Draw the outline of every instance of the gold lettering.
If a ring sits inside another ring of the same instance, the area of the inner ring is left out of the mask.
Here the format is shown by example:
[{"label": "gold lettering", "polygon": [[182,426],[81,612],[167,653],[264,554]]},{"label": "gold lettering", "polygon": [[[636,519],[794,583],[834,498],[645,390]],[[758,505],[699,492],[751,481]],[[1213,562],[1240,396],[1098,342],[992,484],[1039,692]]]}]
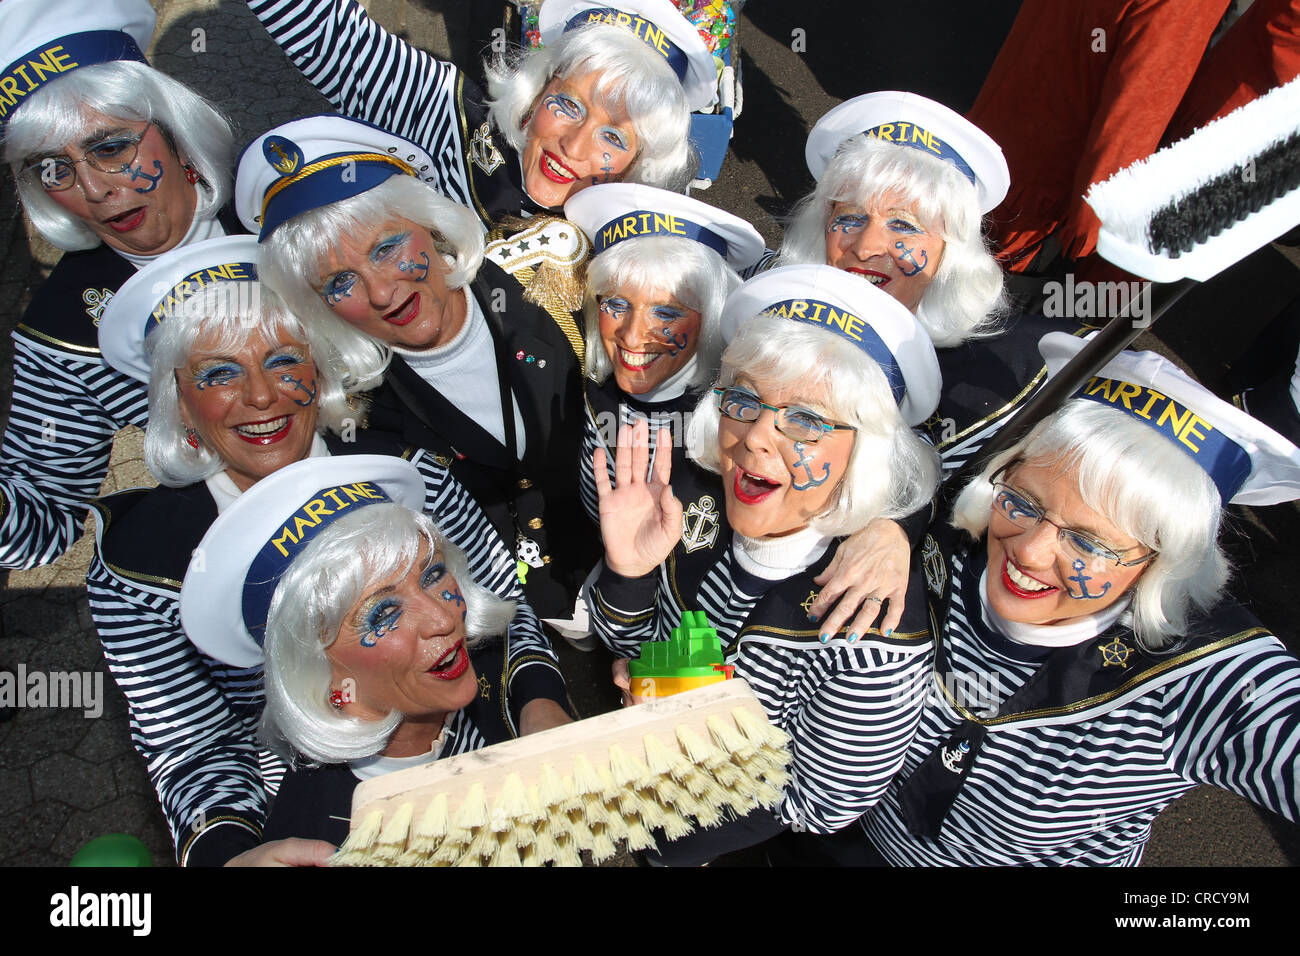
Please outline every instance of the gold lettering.
[{"label": "gold lettering", "polygon": [[1155,402],[1166,397],[1153,389],[1148,388],[1147,391],[1150,396],[1145,406],[1141,409],[1136,411],[1136,414],[1150,421],[1150,411]]},{"label": "gold lettering", "polygon": [[283,543],[286,539],[292,544],[297,544],[299,539],[294,534],[287,525],[282,528],[279,536],[272,538],[271,543],[275,545],[280,552],[285,557],[289,557],[288,552]]},{"label": "gold lettering", "polygon": [[809,303],[801,300],[790,303],[789,308],[789,317],[794,318],[806,318],[806,313]]},{"label": "gold lettering", "polygon": [[304,529],[309,529],[319,525],[319,520],[309,521],[300,515],[295,515],[294,519],[295,525],[295,534],[299,540],[302,538]]},{"label": "gold lettering", "polygon": [[1202,441],[1207,437],[1205,433],[1197,430],[1197,425],[1205,425],[1209,430],[1213,430],[1213,426],[1192,412],[1186,424],[1182,428],[1178,436],[1181,442],[1194,452],[1199,453],[1200,447],[1189,440],[1190,436]]},{"label": "gold lettering", "polygon": [[36,85],[26,73],[27,68],[27,64],[21,64],[15,67],[15,72],[19,74],[28,84],[27,93],[36,88]]},{"label": "gold lettering", "polygon": [[78,66],[78,63],[71,61],[70,54],[66,53],[62,45],[57,45],[49,48],[43,55],[43,58],[48,57],[54,66],[53,72],[65,72]]},{"label": "gold lettering", "polygon": [[1141,386],[1132,383],[1124,382],[1118,382],[1115,395],[1112,401],[1122,402],[1125,408],[1131,411],[1133,410],[1129,400],[1140,395],[1143,390]]},{"label": "gold lettering", "polygon": [[336,504],[336,510],[341,510],[349,506],[351,502],[347,503],[343,502],[339,497],[336,489],[327,489],[321,493],[329,498]]},{"label": "gold lettering", "polygon": [[22,95],[18,87],[17,81],[11,76],[0,77],[0,90],[3,90],[8,96],[8,102],[12,105],[16,100],[18,96]]},{"label": "gold lettering", "polygon": [[1182,432],[1191,413],[1190,409],[1184,409],[1180,417],[1175,410],[1179,407],[1175,402],[1169,401],[1161,412],[1156,424],[1160,428],[1169,420],[1172,424],[1172,430],[1176,435]]},{"label": "gold lettering", "polygon": [[861,318],[855,315],[846,313],[844,317],[847,323],[842,326],[847,335],[856,341],[862,342],[861,330],[865,324]]},{"label": "gold lettering", "polygon": [[304,506],[303,511],[307,516],[313,518],[318,526],[325,516],[335,513],[327,508],[324,501],[318,498],[310,501]]}]

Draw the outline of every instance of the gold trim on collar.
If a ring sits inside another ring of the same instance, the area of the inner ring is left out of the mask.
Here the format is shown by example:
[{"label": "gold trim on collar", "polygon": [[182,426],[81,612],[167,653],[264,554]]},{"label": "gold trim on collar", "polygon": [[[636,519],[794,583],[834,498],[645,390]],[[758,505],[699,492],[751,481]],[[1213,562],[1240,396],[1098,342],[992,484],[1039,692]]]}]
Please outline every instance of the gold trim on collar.
[{"label": "gold trim on collar", "polygon": [[1271,633],[1264,627],[1255,627],[1169,659],[1139,673],[1131,679],[1113,690],[1069,705],[1022,712],[998,717],[982,719],[971,713],[957,703],[945,681],[938,681],[949,704],[966,720],[986,727],[990,727],[1044,717],[1074,713],[1100,705],[1185,663],[1203,658],[1207,655],[1260,635]]},{"label": "gold trim on collar", "polygon": [[42,340],[51,344],[82,354],[94,356],[101,356],[101,352],[97,347],[82,346],[61,340],[21,323],[15,329],[35,339]]}]

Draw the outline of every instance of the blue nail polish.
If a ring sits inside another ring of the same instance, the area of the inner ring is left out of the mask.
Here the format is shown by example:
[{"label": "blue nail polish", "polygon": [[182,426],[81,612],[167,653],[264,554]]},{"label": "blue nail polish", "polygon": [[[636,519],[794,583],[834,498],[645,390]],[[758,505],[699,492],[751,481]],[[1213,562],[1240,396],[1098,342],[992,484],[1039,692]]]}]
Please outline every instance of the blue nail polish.
[{"label": "blue nail polish", "polygon": [[830,642],[831,636],[829,633],[824,632],[819,635],[820,643],[826,644]]},{"label": "blue nail polish", "polygon": [[892,636],[893,632],[894,632],[892,628],[885,630],[884,635],[885,637],[889,637]]},{"label": "blue nail polish", "polygon": [[810,612],[809,617],[810,622],[817,623],[819,619],[819,616],[811,613]]},{"label": "blue nail polish", "polygon": [[849,643],[855,643],[858,639],[858,635],[855,631],[849,634],[848,639]]}]

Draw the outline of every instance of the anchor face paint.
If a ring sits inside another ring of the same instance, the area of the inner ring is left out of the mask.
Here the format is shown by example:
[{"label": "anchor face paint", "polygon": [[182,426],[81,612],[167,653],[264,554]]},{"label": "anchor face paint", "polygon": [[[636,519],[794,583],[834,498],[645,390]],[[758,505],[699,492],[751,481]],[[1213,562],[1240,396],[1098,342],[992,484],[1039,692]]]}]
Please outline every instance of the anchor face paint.
[{"label": "anchor face paint", "polygon": [[1146,563],[1124,568],[1101,558],[1087,562],[1064,548],[1058,526],[1083,531],[1120,553],[1130,548],[1143,549],[1138,540],[1083,502],[1074,470],[1029,462],[1014,469],[1002,479],[1050,519],[1042,521],[1031,531],[1020,530],[994,507],[987,535],[988,568],[986,588],[990,606],[1005,619],[1027,624],[1054,624],[1095,613],[1112,605],[1129,591],[1147,567]]},{"label": "anchor face paint", "polygon": [[637,155],[640,140],[626,115],[609,113],[596,101],[595,88],[600,74],[589,72],[568,77],[556,77],[550,81],[535,104],[525,125],[526,140],[522,157],[525,190],[534,201],[545,208],[557,209],[575,193],[594,184],[620,180]]},{"label": "anchor face paint", "polygon": [[182,424],[197,431],[201,445],[223,461],[226,473],[242,491],[282,467],[308,456],[315,433],[316,416],[315,397],[317,370],[305,344],[282,335],[271,342],[259,330],[235,349],[224,349],[209,337],[199,340],[185,365],[176,370]]},{"label": "anchor face paint", "polygon": [[52,201],[73,215],[108,246],[119,251],[137,255],[157,255],[174,247],[184,238],[193,222],[198,196],[197,187],[187,182],[182,162],[156,124],[84,110],[83,134],[45,154],[25,158],[24,165],[40,165],[47,156],[64,157],[71,161],[84,159],[86,151],[144,132],[129,170],[117,173],[105,173],[84,162],[76,163],[76,182],[68,189],[46,193]]},{"label": "anchor face paint", "polygon": [[624,287],[610,294],[598,297],[598,325],[603,346],[611,364],[616,384],[625,394],[638,395],[652,391],[677,372],[691,359],[697,349],[702,315],[671,295],[657,289],[635,289]]},{"label": "anchor face paint", "polygon": [[[852,430],[834,430],[813,445],[795,441],[776,430],[774,413],[764,408],[755,423],[741,423],[721,415],[718,436],[720,468],[726,494],[727,521],[737,533],[754,538],[783,536],[805,528],[811,519],[829,509],[848,467],[856,438]],[[832,408],[823,396],[796,389],[778,389],[740,375],[735,383],[756,393],[761,401],[774,406],[799,405],[835,421]]]},{"label": "anchor face paint", "polygon": [[940,266],[945,245],[938,229],[923,224],[913,205],[905,205],[893,193],[885,193],[866,205],[840,202],[834,204],[826,228],[826,263],[860,276],[890,294],[914,313]]},{"label": "anchor face paint", "polygon": [[466,706],[477,691],[477,680],[465,647],[463,603],[458,585],[438,555],[423,544],[417,561],[404,572],[370,583],[344,617],[335,641],[325,650],[333,668],[333,687],[350,678],[356,687],[345,712],[360,719],[379,720],[395,709],[410,717],[437,715]]},{"label": "anchor face paint", "polygon": [[335,314],[374,339],[415,352],[448,344],[463,327],[467,308],[464,290],[448,290],[445,279],[450,269],[437,250],[430,230],[401,217],[381,224],[363,234],[342,237],[320,265],[314,287]]}]

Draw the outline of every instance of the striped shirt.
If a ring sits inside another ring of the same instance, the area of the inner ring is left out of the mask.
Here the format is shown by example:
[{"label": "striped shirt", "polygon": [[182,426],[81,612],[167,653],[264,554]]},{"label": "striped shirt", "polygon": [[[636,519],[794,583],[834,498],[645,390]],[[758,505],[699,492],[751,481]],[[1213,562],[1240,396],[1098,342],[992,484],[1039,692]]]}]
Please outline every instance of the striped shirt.
[{"label": "striped shirt", "polygon": [[792,778],[776,811],[781,822],[825,834],[850,824],[876,802],[897,770],[920,717],[920,690],[928,676],[931,642],[919,586],[909,593],[904,621],[890,639],[873,630],[851,645],[843,631],[822,645],[817,627],[810,625],[802,603],[817,590],[812,580],[829,561],[830,551],[804,570],[776,583],[754,576],[737,563],[729,531],[725,531],[701,561],[680,546],[656,573],[637,579],[623,578],[604,568],[589,599],[593,629],[612,652],[624,657],[638,657],[641,641],[666,640],[685,610],[703,610],[720,638],[726,661],[749,683],[771,721],[793,737]]},{"label": "striped shirt", "polygon": [[[509,192],[508,175],[518,175],[515,152],[481,123],[462,114],[460,88],[466,81],[457,66],[437,59],[382,29],[355,0],[303,3],[293,0],[248,0],[248,6],[304,77],[344,115],[370,123],[411,140],[426,150],[433,159],[437,186],[443,194],[477,212],[489,224],[503,212],[520,213],[522,192],[513,201],[478,195],[469,166],[469,141],[473,139],[484,166],[499,174],[486,173],[493,187]],[[465,92],[473,102],[481,95],[471,80]]]},{"label": "striped shirt", "polygon": [[978,592],[984,559],[953,556],[950,565],[955,585],[944,638],[951,664],[947,693],[934,687],[899,777],[863,825],[882,855],[897,865],[1137,865],[1158,812],[1195,785],[1209,784],[1233,791],[1294,821],[1300,817],[1300,662],[1260,627],[1241,640],[1100,705],[1072,707],[1071,712],[1033,715],[989,727],[965,783],[947,815],[937,840],[910,835],[900,811],[899,790],[918,765],[951,735],[962,719],[948,701],[948,693],[984,696],[991,707],[1015,692],[1040,668],[1048,650],[1013,643],[986,623]]},{"label": "striped shirt", "polygon": [[64,255],[12,336],[14,351],[14,381],[8,424],[0,450],[0,568],[29,568],[53,562],[81,536],[89,500],[97,494],[106,476],[114,434],[127,425],[146,426],[148,414],[147,387],[105,365],[100,356],[94,324],[108,299],[134,270],[126,260],[102,244],[92,251]]},{"label": "striped shirt", "polygon": [[[178,861],[185,865],[200,840],[224,826],[244,829],[242,850],[257,844],[268,803],[285,771],[283,763],[257,746],[256,733],[263,702],[261,668],[231,668],[200,653],[184,635],[179,614],[180,580],[132,575],[107,559],[114,529],[110,520],[87,575],[90,605],[110,670],[129,703],[132,741],[145,760],[176,844]],[[513,560],[478,507],[460,485],[425,452],[416,452],[412,459],[426,480],[425,509],[449,540],[465,551],[473,579],[496,594],[519,603],[507,637],[505,683],[513,700],[526,701],[542,695],[564,702],[566,698],[556,659],[535,615],[523,600]],[[194,529],[194,546],[206,528]],[[183,527],[185,515],[176,515],[176,524]],[[225,843],[230,831],[215,837]]]}]

